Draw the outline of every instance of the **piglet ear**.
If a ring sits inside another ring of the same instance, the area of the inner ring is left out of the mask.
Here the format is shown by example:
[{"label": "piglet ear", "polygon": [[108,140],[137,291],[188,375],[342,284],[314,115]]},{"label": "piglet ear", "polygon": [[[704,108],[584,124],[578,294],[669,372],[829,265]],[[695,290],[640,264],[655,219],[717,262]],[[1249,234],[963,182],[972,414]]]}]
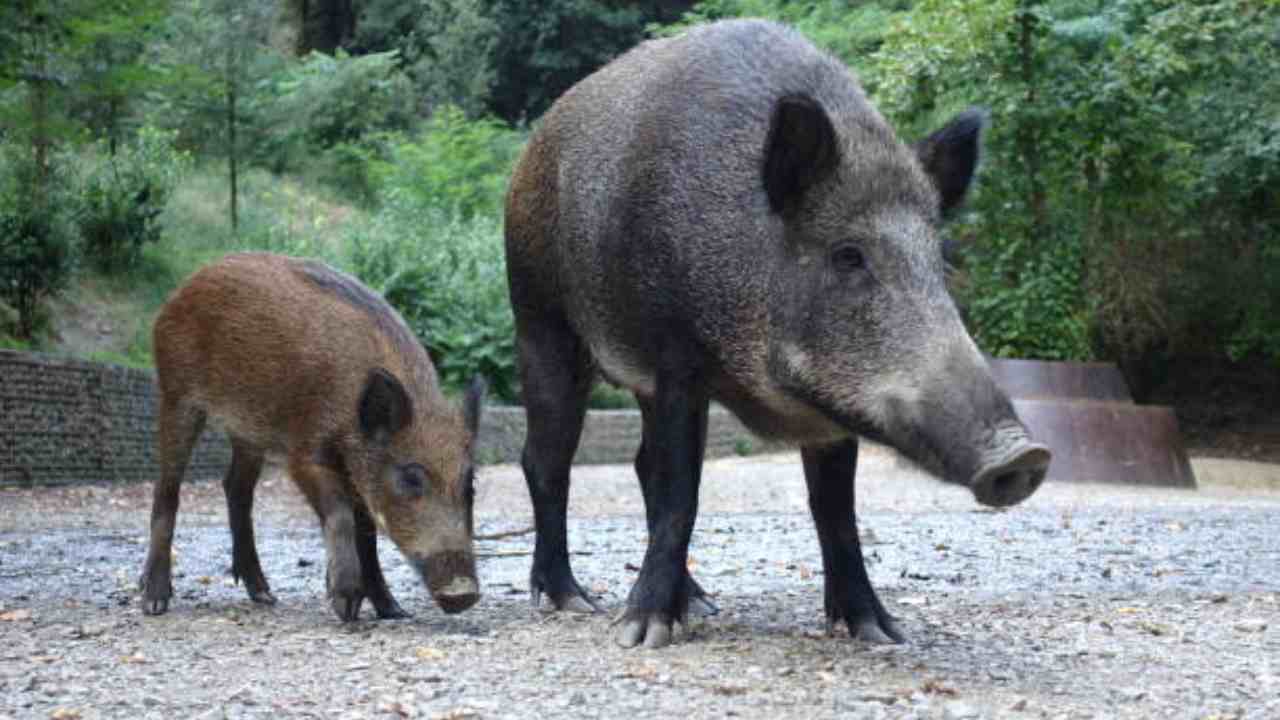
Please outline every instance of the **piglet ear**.
[{"label": "piglet ear", "polygon": [[777,213],[786,213],[793,209],[808,190],[828,175],[837,166],[839,154],[835,130],[825,109],[813,99],[805,96],[787,96],[780,99],[775,107],[765,147],[764,183],[771,209]]},{"label": "piglet ear", "polygon": [[473,438],[477,434],[484,398],[487,391],[487,383],[481,375],[476,375],[471,380],[465,393],[463,409],[464,413],[464,422],[469,433]]},{"label": "piglet ear", "polygon": [[370,372],[360,398],[358,410],[359,423],[361,432],[366,439],[385,444],[392,436],[411,424],[413,415],[413,403],[404,387],[398,379],[385,369],[377,368]]},{"label": "piglet ear", "polygon": [[980,109],[971,108],[958,115],[943,127],[915,144],[914,148],[918,158],[939,193],[942,213],[947,213],[962,203],[970,186],[978,163],[981,132],[986,123],[986,113]]}]

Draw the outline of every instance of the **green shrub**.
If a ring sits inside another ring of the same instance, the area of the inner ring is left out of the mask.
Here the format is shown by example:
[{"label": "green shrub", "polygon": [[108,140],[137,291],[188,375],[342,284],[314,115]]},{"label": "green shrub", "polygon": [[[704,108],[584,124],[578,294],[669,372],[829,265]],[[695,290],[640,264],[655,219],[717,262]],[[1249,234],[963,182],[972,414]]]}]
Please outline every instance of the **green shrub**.
[{"label": "green shrub", "polygon": [[385,136],[382,143],[381,159],[373,162],[372,175],[379,196],[395,202],[406,202],[456,213],[465,219],[480,215],[495,217],[501,215],[508,176],[523,143],[525,136],[492,119],[468,120],[462,111],[452,106],[446,106],[436,111],[418,135],[409,138],[402,136]]},{"label": "green shrub", "polygon": [[66,286],[78,265],[80,251],[75,219],[78,205],[74,193],[75,161],[66,153],[54,153],[49,156],[48,165],[42,172],[37,168],[30,147],[0,141],[0,301],[16,312],[17,319],[13,327],[3,330],[21,340],[31,340],[47,320],[42,313],[42,300]]},{"label": "green shrub", "polygon": [[400,61],[395,51],[353,57],[339,49],[335,56],[313,51],[301,61],[284,65],[264,86],[251,111],[255,123],[263,128],[251,152],[257,163],[277,173],[306,169],[327,164],[327,151],[344,144],[358,142],[364,137],[379,132],[408,130],[413,124],[420,104],[411,80],[399,69]]},{"label": "green shrub", "polygon": [[513,320],[508,299],[500,220],[486,214],[465,219],[436,208],[427,208],[392,197],[377,213],[349,228],[347,241],[351,270],[369,286],[384,296],[402,315],[423,342],[447,387],[459,389],[476,373],[486,376],[493,396],[509,402],[517,398]]},{"label": "green shrub", "polygon": [[144,127],[130,140],[119,145],[115,154],[108,153],[106,141],[98,142],[86,152],[81,187],[81,206],[78,223],[87,258],[100,270],[113,273],[127,268],[138,262],[144,245],[156,242],[161,236],[161,215],[180,177],[190,166],[190,155],[174,149],[175,133]]},{"label": "green shrub", "polygon": [[1022,240],[989,238],[985,248],[975,248],[966,253],[964,286],[957,292],[959,302],[965,310],[970,330],[980,347],[995,356],[1052,360],[1085,360],[1092,356],[1089,340],[1089,309],[1081,283],[1080,241],[1070,238],[1054,238],[1032,249]]},{"label": "green shrub", "polygon": [[638,405],[631,391],[602,382],[598,382],[592,389],[588,399],[588,407],[592,409],[636,409]]}]

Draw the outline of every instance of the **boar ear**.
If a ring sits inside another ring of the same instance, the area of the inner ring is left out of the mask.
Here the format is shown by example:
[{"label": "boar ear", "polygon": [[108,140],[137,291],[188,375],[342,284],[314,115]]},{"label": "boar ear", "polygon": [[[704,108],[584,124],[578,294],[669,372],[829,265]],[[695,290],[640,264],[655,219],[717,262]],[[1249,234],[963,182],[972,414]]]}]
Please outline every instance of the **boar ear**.
[{"label": "boar ear", "polygon": [[385,442],[393,435],[406,427],[411,423],[413,415],[413,403],[401,382],[389,372],[381,368],[376,368],[370,372],[360,399],[358,411],[360,429],[365,438],[379,442]]},{"label": "boar ear", "polygon": [[949,212],[962,202],[971,183],[978,162],[981,131],[986,123],[986,113],[980,109],[971,108],[958,115],[945,126],[915,144],[914,148],[919,159],[932,181],[939,194],[942,213]]},{"label": "boar ear", "polygon": [[476,375],[471,380],[466,391],[464,399],[464,420],[468,431],[473,437],[477,434],[483,402],[487,389],[487,383],[481,375]]},{"label": "boar ear", "polygon": [[829,174],[837,166],[838,152],[835,130],[824,108],[812,99],[804,96],[785,96],[779,100],[774,110],[765,148],[764,180],[771,210],[781,213],[791,210],[806,191]]}]

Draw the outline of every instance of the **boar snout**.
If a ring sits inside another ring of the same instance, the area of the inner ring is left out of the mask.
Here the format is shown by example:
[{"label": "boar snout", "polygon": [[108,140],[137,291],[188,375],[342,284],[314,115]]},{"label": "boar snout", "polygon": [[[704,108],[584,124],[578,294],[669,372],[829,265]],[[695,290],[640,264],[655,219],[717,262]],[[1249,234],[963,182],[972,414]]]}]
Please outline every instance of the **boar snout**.
[{"label": "boar snout", "polygon": [[473,606],[480,598],[479,584],[476,578],[474,557],[470,554],[457,551],[444,551],[415,561],[435,602],[445,612],[451,614],[462,612]]},{"label": "boar snout", "polygon": [[969,486],[978,502],[993,507],[1003,507],[1016,504],[1024,500],[1036,491],[1045,478],[1051,459],[1051,451],[1043,445],[1031,442],[1020,428],[1016,432],[1006,433],[1001,442],[994,443],[984,455],[982,461]]}]

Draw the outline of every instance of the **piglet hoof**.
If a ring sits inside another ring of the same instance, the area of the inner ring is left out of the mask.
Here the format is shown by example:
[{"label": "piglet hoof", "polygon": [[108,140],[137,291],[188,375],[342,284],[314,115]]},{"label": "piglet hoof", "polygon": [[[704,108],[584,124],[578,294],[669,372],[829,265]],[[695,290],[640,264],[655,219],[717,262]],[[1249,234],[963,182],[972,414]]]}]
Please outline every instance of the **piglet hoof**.
[{"label": "piglet hoof", "polygon": [[358,592],[353,595],[331,595],[330,599],[330,603],[336,615],[344,622],[352,622],[358,619],[360,607],[364,599]]},{"label": "piglet hoof", "polygon": [[165,614],[168,608],[169,598],[152,598],[144,596],[142,603],[142,610],[145,615],[154,616]]},{"label": "piglet hoof", "polygon": [[172,596],[172,590],[171,581],[167,569],[158,568],[155,564],[148,562],[139,580],[139,586],[142,591],[141,609],[145,615],[156,616],[167,612],[169,601]]},{"label": "piglet hoof", "polygon": [[351,622],[357,619],[364,596],[359,579],[358,566],[354,567],[348,564],[331,562],[326,574],[326,582],[331,606],[337,616],[344,622]]},{"label": "piglet hoof", "polygon": [[275,605],[277,601],[273,594],[265,587],[260,589],[249,589],[247,592],[248,596],[253,603],[271,606]]},{"label": "piglet hoof", "polygon": [[389,597],[383,602],[379,603],[375,603],[375,611],[379,619],[404,619],[411,618],[412,614],[402,608],[394,598]]},{"label": "piglet hoof", "polygon": [[646,648],[657,649],[670,645],[673,638],[673,619],[665,613],[628,610],[619,621],[620,625],[615,636],[615,640],[619,646],[629,649],[642,645]]}]

